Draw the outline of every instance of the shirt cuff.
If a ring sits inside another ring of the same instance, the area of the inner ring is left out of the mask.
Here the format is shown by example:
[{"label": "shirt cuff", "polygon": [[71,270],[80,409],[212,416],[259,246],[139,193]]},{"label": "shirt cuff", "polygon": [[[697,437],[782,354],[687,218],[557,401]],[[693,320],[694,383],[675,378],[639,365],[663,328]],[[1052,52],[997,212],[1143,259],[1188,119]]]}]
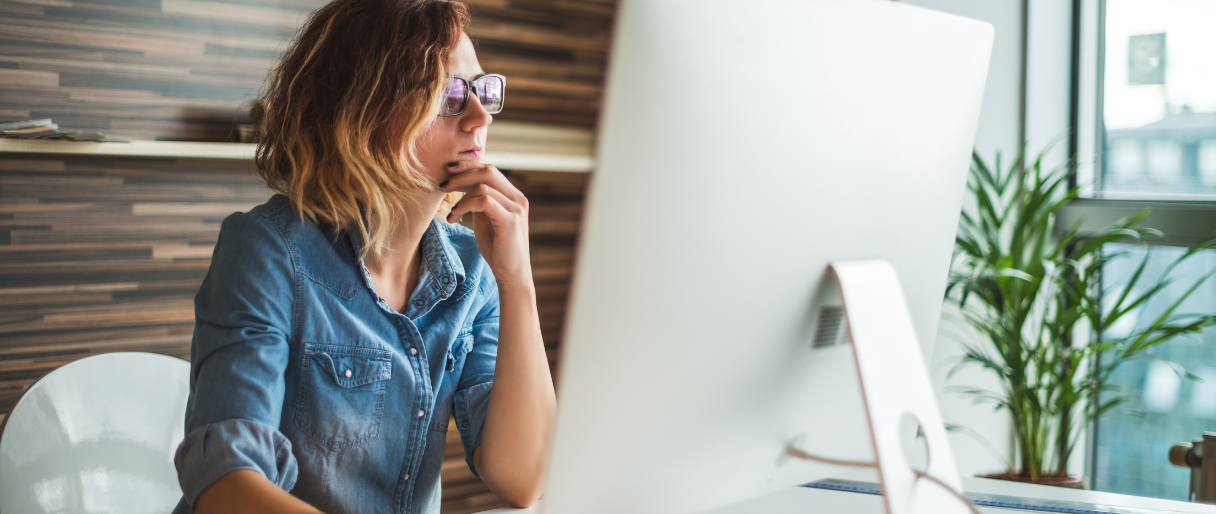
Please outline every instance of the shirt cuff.
[{"label": "shirt cuff", "polygon": [[457,393],[454,398],[458,428],[465,451],[467,464],[474,475],[480,477],[475,467],[473,459],[474,450],[480,446],[492,382],[484,382],[472,386]]},{"label": "shirt cuff", "polygon": [[174,459],[180,485],[185,498],[192,507],[203,492],[227,473],[241,469],[250,469],[258,472],[277,486],[289,492],[295,484],[298,472],[290,441],[278,430],[266,424],[250,420],[232,419],[204,425],[190,432],[178,447]]}]

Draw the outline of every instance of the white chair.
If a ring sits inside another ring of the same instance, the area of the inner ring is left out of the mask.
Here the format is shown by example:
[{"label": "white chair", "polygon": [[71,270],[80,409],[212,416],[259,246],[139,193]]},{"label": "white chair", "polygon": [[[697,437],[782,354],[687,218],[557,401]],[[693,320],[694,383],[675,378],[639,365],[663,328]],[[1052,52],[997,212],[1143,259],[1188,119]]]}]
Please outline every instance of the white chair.
[{"label": "white chair", "polygon": [[89,357],[64,365],[36,382],[15,405],[0,436],[0,514],[73,513],[169,513],[182,496],[172,459],[175,449],[183,438],[183,418],[188,397],[190,364],[180,359],[148,353],[112,353]]}]

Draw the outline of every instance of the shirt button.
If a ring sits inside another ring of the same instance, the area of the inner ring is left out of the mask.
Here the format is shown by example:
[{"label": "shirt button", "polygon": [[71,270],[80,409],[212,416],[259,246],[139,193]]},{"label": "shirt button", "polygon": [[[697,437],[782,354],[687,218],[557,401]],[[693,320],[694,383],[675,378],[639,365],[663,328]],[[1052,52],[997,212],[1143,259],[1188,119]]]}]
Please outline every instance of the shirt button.
[{"label": "shirt button", "polygon": [[352,377],[352,370],[348,369],[347,369],[344,371],[344,375],[347,379],[348,378]]},{"label": "shirt button", "polygon": [[418,351],[416,348],[410,348],[410,351],[411,355],[417,355]]},{"label": "shirt button", "polygon": [[464,428],[467,428],[468,426],[468,422],[467,420],[461,422],[461,426]]},{"label": "shirt button", "polygon": [[441,278],[441,282],[444,284],[448,284],[450,281],[450,277],[446,276],[445,276]]},{"label": "shirt button", "polygon": [[405,480],[409,480],[410,478],[410,474],[406,474],[404,477]]},{"label": "shirt button", "polygon": [[425,411],[423,410],[419,410],[417,414],[418,417],[422,417],[425,415]]},{"label": "shirt button", "polygon": [[415,301],[415,305],[419,307],[422,307],[425,303],[426,302],[422,299],[419,299]]}]

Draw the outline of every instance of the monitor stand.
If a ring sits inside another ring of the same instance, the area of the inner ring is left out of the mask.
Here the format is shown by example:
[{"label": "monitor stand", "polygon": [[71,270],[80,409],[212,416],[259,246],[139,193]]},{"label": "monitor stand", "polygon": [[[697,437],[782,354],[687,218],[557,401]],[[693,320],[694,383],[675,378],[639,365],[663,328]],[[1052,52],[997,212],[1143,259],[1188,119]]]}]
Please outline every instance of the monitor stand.
[{"label": "monitor stand", "polygon": [[[877,467],[887,514],[963,514],[975,512],[974,507],[961,496],[962,488],[935,396],[897,273],[888,261],[877,259],[833,262],[829,267],[829,277],[835,277],[836,288],[826,282],[820,295],[832,297],[841,303],[851,339],[875,456],[876,463],[850,463]],[[918,423],[929,452],[926,471],[915,470],[906,457],[904,448],[914,440],[911,430]],[[801,458],[828,461],[792,448],[790,454]],[[903,423],[909,415],[915,423]]]}]

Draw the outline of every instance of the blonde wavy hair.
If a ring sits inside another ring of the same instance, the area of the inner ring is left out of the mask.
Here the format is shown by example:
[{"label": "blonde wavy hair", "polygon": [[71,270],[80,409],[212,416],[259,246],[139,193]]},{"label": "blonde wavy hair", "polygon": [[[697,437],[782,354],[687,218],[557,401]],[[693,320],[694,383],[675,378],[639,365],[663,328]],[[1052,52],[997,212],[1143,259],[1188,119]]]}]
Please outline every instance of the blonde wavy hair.
[{"label": "blonde wavy hair", "polygon": [[[333,225],[339,231],[357,230],[363,237],[360,256],[385,250],[390,227],[402,220],[404,210],[420,193],[437,191],[415,157],[419,135],[435,120],[447,75],[447,65],[470,18],[464,4],[437,0],[336,0],[315,11],[273,71],[261,101],[264,109],[258,118],[260,138],[255,160],[259,173],[270,188],[288,197],[304,219]],[[460,196],[448,195],[439,212],[444,215]]]}]

